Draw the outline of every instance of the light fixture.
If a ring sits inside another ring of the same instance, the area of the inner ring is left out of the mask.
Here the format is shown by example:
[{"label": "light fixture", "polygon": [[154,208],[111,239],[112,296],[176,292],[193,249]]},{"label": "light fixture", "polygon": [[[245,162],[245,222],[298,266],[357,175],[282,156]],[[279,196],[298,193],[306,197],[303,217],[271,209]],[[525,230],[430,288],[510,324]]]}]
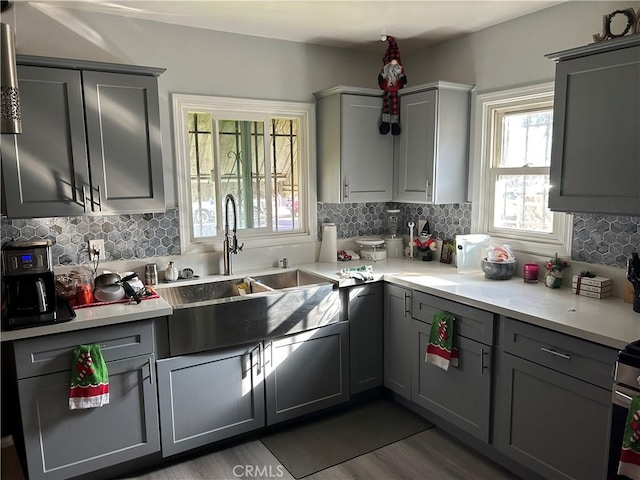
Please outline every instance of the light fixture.
[{"label": "light fixture", "polygon": [[[0,130],[2,134],[18,134],[22,133],[22,123],[16,64],[14,38],[11,27],[5,23],[1,23],[0,39],[1,57],[0,73],[1,79],[1,128]],[[10,1],[1,1],[1,11],[3,12],[12,6]]]}]

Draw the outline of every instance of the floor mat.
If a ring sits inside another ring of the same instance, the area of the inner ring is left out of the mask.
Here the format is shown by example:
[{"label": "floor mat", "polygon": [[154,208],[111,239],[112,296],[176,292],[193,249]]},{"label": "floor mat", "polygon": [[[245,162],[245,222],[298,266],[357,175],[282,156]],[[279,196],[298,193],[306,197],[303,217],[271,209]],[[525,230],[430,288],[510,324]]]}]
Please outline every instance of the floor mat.
[{"label": "floor mat", "polygon": [[433,424],[402,406],[390,400],[382,399],[355,406],[350,409],[312,420],[260,438],[263,443],[293,476],[298,479],[348,460],[433,427]]}]

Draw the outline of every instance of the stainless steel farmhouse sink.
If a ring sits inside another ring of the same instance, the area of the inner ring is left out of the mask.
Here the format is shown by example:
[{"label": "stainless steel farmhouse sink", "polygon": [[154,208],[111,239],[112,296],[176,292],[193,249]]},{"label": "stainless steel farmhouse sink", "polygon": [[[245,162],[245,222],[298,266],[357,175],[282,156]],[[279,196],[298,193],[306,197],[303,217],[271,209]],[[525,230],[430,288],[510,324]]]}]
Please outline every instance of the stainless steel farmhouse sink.
[{"label": "stainless steel farmhouse sink", "polygon": [[[340,321],[345,314],[337,285],[317,276],[296,270],[288,270],[274,274],[211,282],[194,285],[179,285],[159,290],[159,294],[174,307],[174,313],[169,319],[169,347],[171,356],[180,355],[253,342],[319,327]],[[247,283],[252,293],[241,295],[237,285],[242,282]]]}]

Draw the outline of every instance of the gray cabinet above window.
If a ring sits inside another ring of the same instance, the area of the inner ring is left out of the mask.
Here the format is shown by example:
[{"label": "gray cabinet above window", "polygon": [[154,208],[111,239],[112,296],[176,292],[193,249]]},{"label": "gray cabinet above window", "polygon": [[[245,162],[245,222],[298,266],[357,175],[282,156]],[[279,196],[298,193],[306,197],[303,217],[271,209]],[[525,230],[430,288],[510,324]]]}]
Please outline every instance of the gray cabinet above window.
[{"label": "gray cabinet above window", "polygon": [[165,208],[157,78],[164,69],[24,56],[17,57],[23,124],[22,135],[2,135],[3,213],[12,218],[67,216],[95,213],[105,214],[161,211]]},{"label": "gray cabinet above window", "polygon": [[640,215],[640,36],[636,35],[551,54],[546,56],[556,62],[553,138],[550,171],[551,188],[549,196],[549,209],[556,211],[632,215]]}]

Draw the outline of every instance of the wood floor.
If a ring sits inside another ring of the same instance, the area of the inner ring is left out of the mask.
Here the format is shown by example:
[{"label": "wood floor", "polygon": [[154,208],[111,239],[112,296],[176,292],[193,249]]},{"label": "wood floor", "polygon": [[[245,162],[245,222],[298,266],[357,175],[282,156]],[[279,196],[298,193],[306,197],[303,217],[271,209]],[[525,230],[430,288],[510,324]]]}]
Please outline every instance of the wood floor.
[{"label": "wood floor", "polygon": [[[394,479],[413,480],[446,480],[461,479],[514,480],[518,478],[498,465],[460,444],[452,436],[435,427],[306,477],[305,480],[340,480],[347,479],[370,480],[390,480]],[[182,463],[134,477],[125,477],[129,480],[188,480],[283,479],[295,479],[260,440],[256,439],[202,456]]]}]

